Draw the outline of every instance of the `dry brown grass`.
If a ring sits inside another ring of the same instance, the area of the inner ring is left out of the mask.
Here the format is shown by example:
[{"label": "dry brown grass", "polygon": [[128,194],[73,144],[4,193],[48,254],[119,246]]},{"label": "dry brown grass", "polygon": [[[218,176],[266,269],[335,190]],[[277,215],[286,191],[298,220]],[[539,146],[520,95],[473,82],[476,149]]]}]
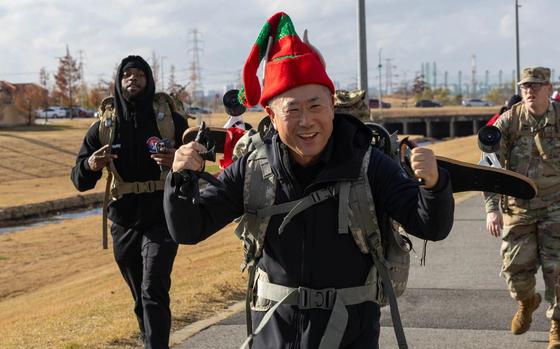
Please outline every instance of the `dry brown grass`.
[{"label": "dry brown grass", "polygon": [[[132,314],[132,300],[128,289],[124,283],[113,260],[111,249],[101,250],[99,240],[99,217],[87,217],[0,236],[0,348],[138,348],[136,321]],[[219,311],[243,296],[245,281],[239,270],[242,253],[240,244],[236,239],[230,226],[206,241],[196,246],[181,246],[174,267],[171,297],[175,329]]]},{"label": "dry brown grass", "polygon": [[[4,149],[0,166],[0,208],[42,202],[56,198],[66,198],[76,195],[76,190],[70,180],[70,171],[75,162],[75,157],[78,152],[87,129],[95,119],[56,119],[48,121],[48,125],[39,124],[28,127],[0,128],[0,149]],[[213,126],[222,126],[226,121],[228,116],[224,113],[210,115],[203,119]],[[256,127],[264,114],[258,113],[246,113],[245,120]],[[99,181],[93,192],[100,192],[104,190],[104,181]],[[194,125],[198,120],[190,120],[190,124]]]},{"label": "dry brown grass", "polygon": [[[0,348],[61,348],[66,349],[139,348],[137,324],[132,312],[132,299],[113,259],[111,249],[102,251],[100,241],[100,217],[87,217],[28,229],[15,233],[0,236]],[[27,203],[77,194],[68,178],[69,170],[90,120],[56,120],[48,130],[0,130],[0,146],[18,150],[20,155],[5,163],[15,169],[18,165],[31,172],[25,180],[9,174],[11,170],[0,167],[0,185],[1,206],[11,206],[12,201]],[[241,246],[233,234],[233,225],[229,225],[207,240],[195,246],[180,246],[174,267],[171,295],[174,329],[215,313],[243,297],[245,288],[245,279],[238,270],[242,255]],[[432,145],[437,154],[471,162],[478,161],[475,139],[470,137]],[[208,121],[220,127],[226,119],[225,115],[215,115]],[[262,114],[257,113],[245,119],[256,127]],[[59,167],[54,166],[45,171],[38,170],[53,163],[59,163]],[[47,160],[35,155],[41,150]],[[61,138],[67,139],[63,143],[57,142]],[[8,181],[3,176],[11,176]]]}]

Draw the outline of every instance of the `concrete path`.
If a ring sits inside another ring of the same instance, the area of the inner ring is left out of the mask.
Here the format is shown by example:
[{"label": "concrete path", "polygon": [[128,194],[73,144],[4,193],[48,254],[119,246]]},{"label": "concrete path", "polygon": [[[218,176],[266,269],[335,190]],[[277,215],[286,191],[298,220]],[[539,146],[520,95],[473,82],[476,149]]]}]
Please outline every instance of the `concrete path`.
[{"label": "concrete path", "polygon": [[[410,348],[429,349],[450,348],[527,349],[547,347],[549,323],[544,314],[547,305],[543,303],[535,313],[531,330],[524,335],[514,336],[509,331],[511,319],[516,309],[516,303],[509,297],[504,280],[499,275],[501,262],[499,257],[500,239],[493,238],[485,230],[485,216],[480,195],[476,195],[456,204],[454,229],[445,241],[428,243],[426,267],[420,266],[421,240],[413,240],[416,252],[411,255],[412,259],[408,288],[399,299],[399,306],[405,331]],[[205,349],[238,348],[245,338],[245,324],[242,304],[237,304],[229,312],[206,321],[193,324],[172,336],[173,349]],[[380,348],[397,348],[388,307],[382,309]],[[540,272],[537,276],[537,287],[543,296],[544,286]]]}]

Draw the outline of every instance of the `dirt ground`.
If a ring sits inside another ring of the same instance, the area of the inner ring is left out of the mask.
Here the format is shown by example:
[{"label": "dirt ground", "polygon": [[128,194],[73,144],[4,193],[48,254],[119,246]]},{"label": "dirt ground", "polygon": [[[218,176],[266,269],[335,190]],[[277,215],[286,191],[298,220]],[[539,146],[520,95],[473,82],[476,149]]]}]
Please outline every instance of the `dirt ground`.
[{"label": "dirt ground", "polygon": [[[132,314],[132,298],[114,263],[110,245],[108,250],[101,250],[101,217],[91,216],[27,229],[15,233],[0,235],[0,348],[61,348],[66,349],[139,348],[137,324]],[[7,150],[0,166],[0,208],[76,195],[68,176],[83,136],[92,119],[49,121],[49,126],[37,125],[29,129],[0,129],[0,146]],[[195,246],[180,246],[174,267],[171,296],[174,329],[211,315],[244,297],[245,279],[239,268],[242,256],[242,247],[233,234],[234,225],[229,225],[207,240]],[[471,162],[479,160],[474,136],[437,144],[432,146],[437,154]],[[225,121],[226,115],[214,115],[206,120],[212,125],[221,126]],[[256,126],[262,115],[256,112],[245,119]],[[102,184],[95,190],[102,190]]]}]

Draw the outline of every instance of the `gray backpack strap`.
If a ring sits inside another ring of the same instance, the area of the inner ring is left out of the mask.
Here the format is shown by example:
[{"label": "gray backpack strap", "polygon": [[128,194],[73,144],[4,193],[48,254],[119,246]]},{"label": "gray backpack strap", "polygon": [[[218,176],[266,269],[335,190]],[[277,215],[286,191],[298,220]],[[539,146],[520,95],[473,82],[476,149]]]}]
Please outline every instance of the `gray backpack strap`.
[{"label": "gray backpack strap", "polygon": [[[371,147],[364,156],[362,163],[361,175],[359,180],[352,183],[349,198],[350,212],[350,228],[354,238],[358,246],[362,252],[370,253],[372,257],[375,269],[381,278],[382,294],[378,294],[378,299],[383,306],[384,300],[388,300],[390,307],[393,325],[399,348],[404,349],[408,348],[398,308],[397,300],[397,296],[393,287],[393,277],[389,274],[393,264],[386,260],[381,239],[381,234],[377,220],[376,212],[368,176],[369,161],[371,156]],[[399,287],[403,284],[400,279],[404,278],[403,292],[406,285],[406,281],[408,274],[408,267],[405,274],[402,269],[400,263],[396,263],[395,273],[399,281]],[[391,237],[387,247],[386,253],[393,253],[389,250],[396,248],[392,245],[401,242],[395,237]],[[409,258],[408,251],[404,250],[401,258]],[[380,282],[375,282],[371,287],[377,286]],[[401,274],[407,275],[401,278]]]},{"label": "gray backpack strap", "polygon": [[336,197],[338,192],[337,188],[333,186],[329,186],[315,191],[301,199],[296,200],[258,209],[256,213],[258,218],[270,217],[276,215],[287,213],[283,220],[283,221],[278,230],[279,235],[282,233],[286,225],[298,214],[312,206],[328,199]]},{"label": "gray backpack strap", "polygon": [[282,223],[279,228],[278,233],[281,234],[288,223],[298,214],[310,207],[321,202],[336,196],[337,192],[335,187],[329,187],[320,189],[311,193],[305,197],[297,201],[293,207],[284,218]]},{"label": "gray backpack strap", "polygon": [[348,221],[349,209],[349,202],[348,200],[351,186],[351,182],[341,182],[338,187],[339,187],[339,197],[338,220],[338,234],[347,234],[349,225]]},{"label": "gray backpack strap", "polygon": [[399,349],[406,349],[408,348],[405,335],[403,328],[397,301],[396,295],[392,286],[391,279],[388,270],[388,266],[384,258],[377,258],[373,252],[372,257],[375,266],[377,270],[380,274],[384,286],[383,288],[386,298],[388,298],[390,306],[391,317]]},{"label": "gray backpack strap", "polygon": [[[255,278],[256,270],[256,264],[261,256],[266,232],[270,217],[258,217],[257,213],[262,208],[272,206],[275,200],[276,184],[276,180],[273,174],[267,157],[265,145],[258,133],[251,136],[247,142],[248,146],[243,150],[250,153],[247,160],[244,182],[243,196],[244,200],[244,214],[241,218],[235,233],[243,242],[244,250],[244,260],[241,266],[241,270],[248,269],[248,277],[246,297],[246,328],[248,337],[252,332],[252,321],[251,314],[252,290]],[[255,195],[250,193],[258,193],[261,195]]]}]

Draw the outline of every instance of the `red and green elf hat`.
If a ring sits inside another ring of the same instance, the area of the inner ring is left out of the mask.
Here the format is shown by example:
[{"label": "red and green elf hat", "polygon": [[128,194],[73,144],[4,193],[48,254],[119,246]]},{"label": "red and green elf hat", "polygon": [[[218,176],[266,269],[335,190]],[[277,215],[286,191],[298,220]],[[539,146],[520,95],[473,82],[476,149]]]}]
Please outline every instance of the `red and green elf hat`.
[{"label": "red and green elf hat", "polygon": [[[239,91],[238,100],[244,105],[250,107],[260,103],[263,107],[273,97],[293,88],[307,84],[318,84],[326,86],[334,94],[334,86],[326,71],[319,53],[315,51],[314,47],[301,41],[296,32],[293,24],[289,16],[281,11],[269,18],[261,30],[244,66],[243,73],[243,88]],[[263,58],[266,58],[265,75],[262,94],[257,72],[258,68]],[[267,58],[266,56],[270,40],[270,47]]]}]

